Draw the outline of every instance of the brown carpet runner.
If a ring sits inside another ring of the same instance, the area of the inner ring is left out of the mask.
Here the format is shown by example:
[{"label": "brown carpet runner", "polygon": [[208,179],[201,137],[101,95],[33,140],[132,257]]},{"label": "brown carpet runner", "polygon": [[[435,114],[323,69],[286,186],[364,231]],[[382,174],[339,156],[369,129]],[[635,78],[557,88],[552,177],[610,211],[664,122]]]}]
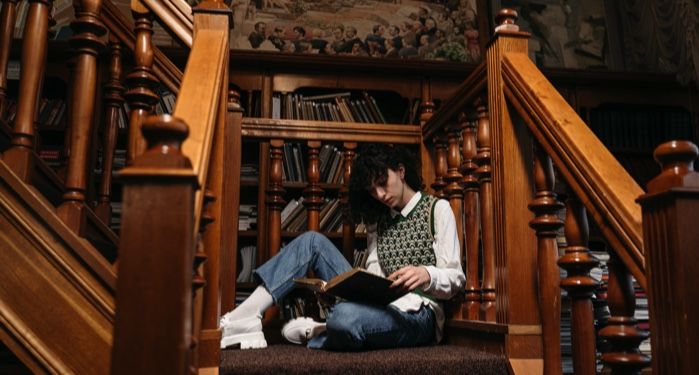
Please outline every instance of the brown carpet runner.
[{"label": "brown carpet runner", "polygon": [[230,349],[222,351],[222,361],[219,374],[379,374],[383,375],[398,374],[402,375],[415,374],[469,374],[473,375],[484,374],[492,375],[507,374],[507,362],[504,356],[499,356],[464,347],[444,345],[414,348],[391,349],[360,352],[333,352],[308,349],[304,346],[292,345],[273,345],[265,349],[249,350]]}]

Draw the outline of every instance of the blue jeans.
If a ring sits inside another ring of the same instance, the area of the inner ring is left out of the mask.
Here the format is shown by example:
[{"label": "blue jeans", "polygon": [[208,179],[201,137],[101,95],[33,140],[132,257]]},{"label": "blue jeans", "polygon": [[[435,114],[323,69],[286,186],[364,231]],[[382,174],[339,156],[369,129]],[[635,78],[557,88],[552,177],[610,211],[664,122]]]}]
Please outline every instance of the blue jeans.
[{"label": "blue jeans", "polygon": [[[308,348],[338,350],[358,350],[418,346],[434,343],[435,317],[432,309],[424,305],[416,312],[403,312],[392,306],[381,306],[351,302],[340,302],[332,308],[327,318],[327,331],[311,339],[308,344]],[[307,232],[292,241],[267,262],[255,270],[255,274],[277,302],[289,293],[295,286],[293,279],[305,276],[309,270],[313,270],[317,277],[328,280],[339,274],[350,270],[351,266],[331,241],[321,234],[314,232]]]}]

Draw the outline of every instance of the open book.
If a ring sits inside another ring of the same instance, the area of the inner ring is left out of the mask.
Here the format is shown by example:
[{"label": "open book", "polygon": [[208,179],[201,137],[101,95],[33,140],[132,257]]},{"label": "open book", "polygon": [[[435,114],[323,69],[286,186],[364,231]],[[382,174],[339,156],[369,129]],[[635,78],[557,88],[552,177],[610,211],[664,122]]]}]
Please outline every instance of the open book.
[{"label": "open book", "polygon": [[381,305],[386,305],[406,294],[406,292],[396,288],[391,288],[392,281],[384,277],[370,273],[360,268],[355,268],[333,278],[327,282],[316,278],[304,278],[294,279],[297,285],[301,286],[320,293],[325,293],[351,301],[371,303]]}]

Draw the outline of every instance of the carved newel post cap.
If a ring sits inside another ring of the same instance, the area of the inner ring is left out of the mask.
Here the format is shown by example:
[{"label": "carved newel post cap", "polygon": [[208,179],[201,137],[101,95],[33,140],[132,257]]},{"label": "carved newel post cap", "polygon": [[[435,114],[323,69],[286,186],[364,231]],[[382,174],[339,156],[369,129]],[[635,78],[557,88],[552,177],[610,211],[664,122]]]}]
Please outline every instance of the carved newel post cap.
[{"label": "carved newel post cap", "polygon": [[654,152],[654,158],[661,166],[662,170],[660,174],[648,183],[648,193],[657,193],[675,187],[695,187],[699,188],[699,173],[694,171],[694,161],[699,155],[699,148],[691,142],[687,141],[672,141],[661,144]]},{"label": "carved newel post cap", "polygon": [[188,127],[184,121],[170,115],[161,115],[159,116],[148,116],[142,124],[142,132],[148,144],[148,149],[142,156],[137,159],[135,164],[145,166],[143,165],[168,167],[187,167],[191,166],[189,160],[183,155],[181,150],[183,141],[187,138],[189,132]]},{"label": "carved newel post cap", "polygon": [[142,128],[142,132],[147,141],[149,150],[157,147],[163,153],[169,153],[173,151],[180,152],[182,142],[188,137],[188,126],[181,119],[168,115],[162,115],[160,116],[148,116],[143,123]]},{"label": "carved newel post cap", "polygon": [[513,9],[503,8],[498,13],[495,18],[497,25],[494,31],[497,33],[501,31],[519,31],[519,27],[515,23],[518,17],[518,13]]}]

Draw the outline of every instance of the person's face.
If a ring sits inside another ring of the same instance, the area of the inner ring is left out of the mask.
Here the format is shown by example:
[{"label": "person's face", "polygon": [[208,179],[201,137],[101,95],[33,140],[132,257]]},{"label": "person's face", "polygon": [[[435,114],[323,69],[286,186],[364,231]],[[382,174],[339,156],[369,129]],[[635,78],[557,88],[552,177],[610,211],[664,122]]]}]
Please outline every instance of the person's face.
[{"label": "person's face", "polygon": [[355,31],[352,29],[347,29],[345,33],[347,39],[351,39],[355,37]]},{"label": "person's face", "polygon": [[337,40],[341,39],[343,35],[343,31],[341,29],[337,28],[333,30],[333,34],[335,39]]},{"label": "person's face", "polygon": [[266,25],[264,24],[260,24],[258,28],[258,32],[261,34],[265,34],[266,29]]},{"label": "person's face", "polygon": [[375,199],[390,208],[398,210],[402,209],[407,202],[405,201],[404,194],[407,187],[404,180],[404,169],[401,165],[398,170],[387,169],[387,174],[385,178],[374,181],[368,190],[370,195]]}]

